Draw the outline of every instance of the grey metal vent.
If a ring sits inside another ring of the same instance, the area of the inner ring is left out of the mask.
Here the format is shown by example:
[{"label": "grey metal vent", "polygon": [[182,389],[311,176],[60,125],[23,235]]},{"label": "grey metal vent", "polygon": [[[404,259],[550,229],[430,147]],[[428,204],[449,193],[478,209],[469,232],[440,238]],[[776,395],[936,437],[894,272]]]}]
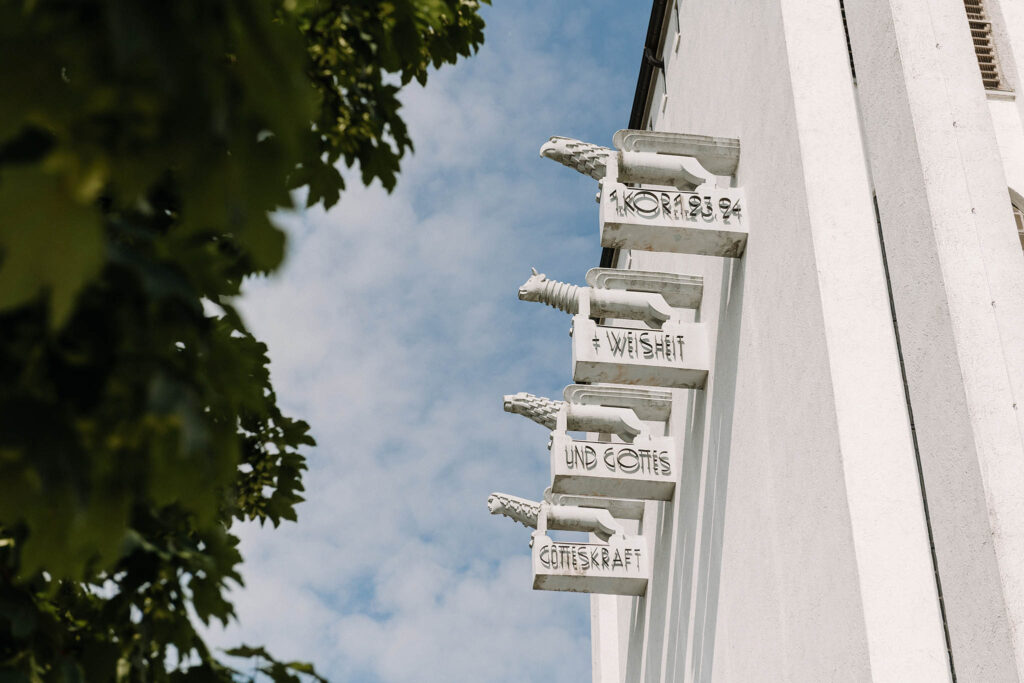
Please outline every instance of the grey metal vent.
[{"label": "grey metal vent", "polygon": [[985,88],[989,90],[999,90],[1004,89],[1003,80],[992,35],[992,25],[987,16],[982,0],[964,0],[965,7],[970,27],[978,63]]}]

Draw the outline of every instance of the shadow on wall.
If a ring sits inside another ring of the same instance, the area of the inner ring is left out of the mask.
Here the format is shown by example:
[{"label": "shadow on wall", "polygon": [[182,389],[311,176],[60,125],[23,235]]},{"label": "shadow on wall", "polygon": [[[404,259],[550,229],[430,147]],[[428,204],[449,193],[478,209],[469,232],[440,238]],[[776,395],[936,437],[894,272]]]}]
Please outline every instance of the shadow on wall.
[{"label": "shadow on wall", "polygon": [[[712,675],[731,446],[734,401],[738,366],[745,265],[743,259],[726,259],[723,264],[714,371],[709,386],[711,396],[710,415],[707,403],[708,392],[689,391],[684,412],[672,418],[672,433],[685,429],[682,469],[675,502],[659,505],[655,535],[656,563],[648,597],[636,600],[630,622],[631,643],[626,660],[626,681],[710,681]],[[646,600],[653,600],[652,609],[647,609]],[[683,675],[689,665],[690,676]],[[665,600],[663,609],[656,604]]]},{"label": "shadow on wall", "polygon": [[723,270],[722,301],[720,310],[717,363],[718,374],[712,404],[708,460],[708,473],[701,558],[701,575],[698,579],[698,597],[695,616],[693,659],[694,681],[711,680],[717,620],[717,609],[721,570],[721,554],[723,545],[735,393],[738,370],[745,261],[734,260]]}]

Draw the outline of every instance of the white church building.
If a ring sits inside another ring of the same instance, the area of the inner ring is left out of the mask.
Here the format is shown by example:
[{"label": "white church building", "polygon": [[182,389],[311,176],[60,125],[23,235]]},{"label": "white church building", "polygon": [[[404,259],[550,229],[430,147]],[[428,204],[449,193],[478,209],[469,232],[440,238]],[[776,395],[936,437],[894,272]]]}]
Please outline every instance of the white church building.
[{"label": "white church building", "polygon": [[[574,382],[564,404],[505,406],[552,427],[552,483],[563,495],[525,513],[515,501],[494,500],[492,510],[551,529],[584,529],[611,537],[612,556],[652,564],[628,583],[572,583],[601,562],[592,550],[534,545],[535,587],[591,592],[593,682],[1024,681],[1024,44],[1024,2],[1015,0],[655,0],[629,129],[690,136],[618,135],[610,157],[554,138],[549,156],[601,180],[602,268],[587,277],[591,287],[566,296],[539,279],[519,293],[574,314]],[[724,220],[742,215],[745,245],[716,253],[712,247],[666,247],[662,237],[636,238],[612,218],[616,206],[643,212],[639,187],[689,187],[655,168],[667,153],[697,158],[686,178],[706,172],[693,202],[655,188],[648,209],[669,211],[670,200]],[[599,339],[617,340],[607,322],[632,315],[637,359],[655,348],[640,328],[658,328],[666,368],[675,352],[700,354],[703,370],[662,382],[625,350],[620,368],[600,359]],[[604,461],[627,471],[617,447],[635,438],[651,452],[665,489],[612,478],[599,486],[566,470]],[[660,291],[679,316],[660,326],[658,303],[603,295],[611,290]],[[627,416],[586,411],[587,402],[633,409]],[[562,443],[559,434],[575,429],[592,440]],[[589,505],[579,494],[595,493],[615,502]],[[683,291],[699,283],[697,302],[685,305]],[[595,507],[608,509],[611,518],[573,513]],[[558,564],[573,576],[551,578],[543,572]],[[627,539],[614,547],[616,523]]]}]

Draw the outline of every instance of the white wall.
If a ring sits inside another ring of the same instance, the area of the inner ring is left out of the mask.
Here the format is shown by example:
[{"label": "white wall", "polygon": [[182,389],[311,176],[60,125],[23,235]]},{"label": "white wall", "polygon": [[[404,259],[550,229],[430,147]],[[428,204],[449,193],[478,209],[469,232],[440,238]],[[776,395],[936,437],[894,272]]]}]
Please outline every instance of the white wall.
[{"label": "white wall", "polygon": [[670,431],[683,439],[685,461],[675,503],[654,506],[643,528],[656,547],[656,577],[645,599],[618,600],[616,618],[629,617],[629,633],[620,628],[616,663],[626,681],[820,681],[825,680],[942,681],[950,676],[920,488],[872,202],[872,185],[837,0],[765,0],[737,3],[688,0],[679,8],[684,39],[666,56],[668,102],[657,129],[740,138],[742,147],[737,183],[746,190],[751,231],[747,252],[741,261],[632,252],[630,267],[704,275],[705,297],[700,319],[710,327],[714,367],[706,392],[680,391]]},{"label": "white wall", "polygon": [[[847,7],[866,141],[877,193],[930,512],[955,669],[962,680],[1017,681],[1024,677],[1024,446],[1018,398],[1024,393],[1024,262],[1015,233],[993,115],[996,108],[1004,131],[1019,127],[985,97],[960,0],[872,0]],[[1006,167],[1016,169],[1020,160],[1010,160]],[[1018,145],[1007,140],[1006,152]]]}]

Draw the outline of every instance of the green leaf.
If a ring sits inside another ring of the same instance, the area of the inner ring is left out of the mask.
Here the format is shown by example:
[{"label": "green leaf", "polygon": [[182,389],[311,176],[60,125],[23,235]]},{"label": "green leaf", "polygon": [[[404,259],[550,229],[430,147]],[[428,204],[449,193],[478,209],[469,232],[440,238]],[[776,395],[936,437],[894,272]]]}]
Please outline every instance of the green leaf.
[{"label": "green leaf", "polygon": [[254,646],[242,645],[228,649],[224,651],[227,655],[235,657],[261,657],[266,659],[270,659],[269,655],[263,647]]},{"label": "green leaf", "polygon": [[26,638],[37,626],[37,610],[27,595],[21,592],[8,588],[0,591],[0,619],[4,620],[9,624],[10,634],[13,638],[20,639]]},{"label": "green leaf", "polygon": [[[390,190],[413,143],[401,115],[400,89],[414,80],[425,84],[430,70],[473,53],[484,40],[478,3],[471,0],[412,0],[329,2],[305,0],[208,0],[202,3],[35,0],[0,4],[0,330],[0,590],[0,680],[230,683],[247,679],[212,654],[194,624],[235,617],[227,589],[241,581],[238,539],[228,532],[234,520],[295,521],[303,489],[304,447],[315,446],[308,423],[282,415],[270,378],[266,346],[252,336],[232,304],[246,278],[278,269],[285,254],[285,234],[267,218],[276,208],[293,206],[291,190],[306,186],[308,203],[337,204],[349,170]],[[223,654],[258,660],[243,671],[276,681],[324,681],[309,663],[276,661],[264,648],[244,646]],[[223,311],[215,317],[206,313],[211,301]]]},{"label": "green leaf", "polygon": [[57,178],[36,167],[5,170],[0,177],[0,310],[23,305],[40,296],[48,295],[52,322],[60,326],[72,310],[76,296],[85,284],[98,273],[103,261],[103,236],[101,215],[95,207],[79,198]]}]

